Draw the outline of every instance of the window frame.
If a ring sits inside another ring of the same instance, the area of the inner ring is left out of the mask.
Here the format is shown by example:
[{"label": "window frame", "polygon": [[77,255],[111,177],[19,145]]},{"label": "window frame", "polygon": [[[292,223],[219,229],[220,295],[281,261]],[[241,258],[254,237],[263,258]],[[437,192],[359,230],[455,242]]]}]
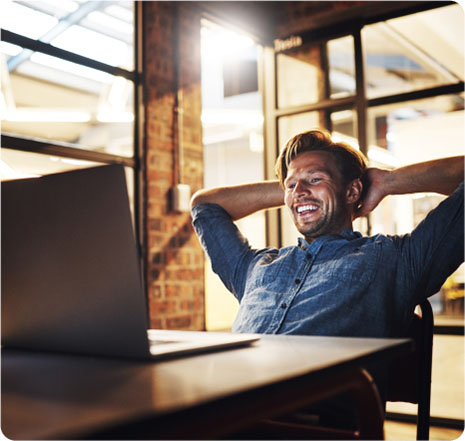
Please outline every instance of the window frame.
[{"label": "window frame", "polygon": [[[326,95],[323,100],[315,103],[290,107],[278,107],[278,100],[277,55],[286,51],[278,51],[268,48],[264,52],[264,57],[262,65],[262,81],[266,86],[264,90],[265,134],[266,138],[265,159],[265,179],[274,179],[274,163],[279,153],[279,118],[301,114],[313,111],[323,111],[326,129],[332,131],[331,113],[342,110],[353,110],[356,116],[356,124],[358,143],[361,151],[366,155],[368,151],[368,125],[367,121],[368,109],[387,104],[401,103],[414,100],[464,92],[464,81],[459,81],[455,83],[367,99],[365,85],[365,72],[362,42],[362,29],[366,26],[387,20],[456,4],[455,2],[419,2],[419,4],[393,11],[383,11],[368,18],[359,18],[341,23],[336,26],[330,25],[323,28],[306,31],[298,34],[301,40],[301,45],[309,44],[322,46],[321,59],[326,87],[329,83],[329,76],[327,48],[326,44],[329,40],[352,35],[354,42],[355,72],[356,89],[353,95],[341,98],[329,98],[329,87],[325,88]],[[281,247],[283,227],[279,210],[267,213],[267,245]],[[434,334],[463,335],[465,327],[461,325],[435,325]],[[367,216],[368,235],[371,229],[370,216]],[[281,39],[295,38],[295,33]]]},{"label": "window frame", "polygon": [[116,76],[121,76],[133,83],[133,111],[134,115],[133,132],[133,157],[128,157],[94,151],[80,147],[75,144],[29,137],[2,131],[1,146],[12,150],[56,156],[58,157],[92,161],[104,164],[120,164],[133,169],[134,183],[134,211],[136,236],[140,250],[145,249],[145,237],[143,225],[144,214],[143,210],[144,192],[144,168],[141,160],[144,156],[143,137],[143,90],[142,61],[143,57],[142,48],[142,6],[141,2],[134,1],[134,70],[128,70],[106,64],[96,60],[56,47],[39,39],[32,39],[14,32],[2,29],[2,41],[13,44],[32,51],[41,53]]}]

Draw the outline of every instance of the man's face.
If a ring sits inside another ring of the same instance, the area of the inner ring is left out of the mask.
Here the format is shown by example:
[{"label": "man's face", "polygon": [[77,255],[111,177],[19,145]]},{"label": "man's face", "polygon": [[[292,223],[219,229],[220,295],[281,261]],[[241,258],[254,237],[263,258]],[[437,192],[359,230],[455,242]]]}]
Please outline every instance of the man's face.
[{"label": "man's face", "polygon": [[346,189],[343,185],[339,172],[330,153],[320,151],[301,153],[290,162],[284,183],[285,191],[285,203],[289,210],[299,232],[305,236],[306,240],[310,243],[318,237],[325,234],[338,234],[343,230],[352,227],[351,220],[351,214],[346,199]]}]

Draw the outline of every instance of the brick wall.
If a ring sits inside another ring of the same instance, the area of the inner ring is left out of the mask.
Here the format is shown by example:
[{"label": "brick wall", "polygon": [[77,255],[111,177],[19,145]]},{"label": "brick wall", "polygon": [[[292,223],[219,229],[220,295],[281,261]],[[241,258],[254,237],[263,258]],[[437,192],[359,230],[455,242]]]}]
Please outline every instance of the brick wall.
[{"label": "brick wall", "polygon": [[[178,181],[178,176],[182,176],[182,183],[190,185],[193,193],[203,185],[202,147],[200,114],[201,110],[200,77],[200,16],[194,5],[185,2],[143,1],[144,15],[144,76],[146,171],[146,220],[147,254],[146,276],[150,326],[155,328],[201,330],[205,328],[204,309],[204,280],[203,253],[192,228],[189,213],[176,213],[171,210],[170,190]],[[178,72],[183,101],[182,142],[184,160],[179,169],[176,151],[178,140],[178,123],[176,103],[176,72]],[[179,59],[179,64],[175,64],[175,59]]]}]

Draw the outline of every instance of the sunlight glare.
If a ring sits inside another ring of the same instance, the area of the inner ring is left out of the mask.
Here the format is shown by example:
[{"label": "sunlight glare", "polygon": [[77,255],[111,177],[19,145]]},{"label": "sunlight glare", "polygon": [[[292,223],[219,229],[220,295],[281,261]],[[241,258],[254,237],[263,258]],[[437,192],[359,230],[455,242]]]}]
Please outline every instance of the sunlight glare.
[{"label": "sunlight glare", "polygon": [[227,29],[221,29],[213,31],[203,26],[202,31],[202,53],[207,57],[221,57],[230,60],[233,58],[237,58],[243,51],[252,47],[256,44],[253,39],[243,34],[240,34]]},{"label": "sunlight glare", "polygon": [[25,36],[30,38],[37,39],[41,37],[58,23],[57,18],[18,4],[8,0],[3,0],[2,11],[0,15],[0,27]]}]

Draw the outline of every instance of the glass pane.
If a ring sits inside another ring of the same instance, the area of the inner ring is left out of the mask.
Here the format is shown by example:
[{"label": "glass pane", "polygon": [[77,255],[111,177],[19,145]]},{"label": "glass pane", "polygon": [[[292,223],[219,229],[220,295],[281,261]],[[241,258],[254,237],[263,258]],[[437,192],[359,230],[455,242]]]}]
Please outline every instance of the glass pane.
[{"label": "glass pane", "polygon": [[80,148],[129,157],[133,156],[133,93],[134,87],[131,81],[40,53],[34,53],[14,69],[10,70],[7,64],[23,49],[2,42],[0,46],[1,80],[1,90],[0,113],[3,131],[38,138],[73,143]]},{"label": "glass pane", "polygon": [[[44,175],[97,166],[102,165],[101,163],[74,159],[20,151],[4,148],[2,146],[0,158],[0,177],[1,181],[5,181],[14,179],[18,179],[38,177]],[[131,210],[133,211],[134,207],[134,172],[132,168],[125,167],[125,171]]]},{"label": "glass pane", "polygon": [[[17,1],[5,0],[2,5],[2,13],[0,17],[0,27],[22,35],[48,43],[60,48],[115,66],[121,67],[129,70],[133,69],[134,36],[133,21],[133,1],[99,2],[82,2],[67,0],[27,1]],[[24,51],[19,57],[30,57],[30,51]]]},{"label": "glass pane", "polygon": [[352,145],[357,145],[356,138],[357,133],[356,120],[356,112],[352,110],[345,110],[331,113],[332,137],[343,140],[350,143]]},{"label": "glass pane", "polygon": [[354,42],[352,36],[347,36],[345,37],[328,41],[327,45],[329,68],[330,94],[330,98],[340,98],[355,94],[356,89]]},{"label": "glass pane", "polygon": [[33,39],[38,39],[44,35],[58,23],[58,18],[51,14],[42,12],[38,9],[29,7],[16,1],[6,0],[2,2],[2,13],[0,16],[0,28],[17,33]]},{"label": "glass pane", "polygon": [[290,116],[280,117],[278,121],[278,132],[279,134],[278,141],[281,148],[289,138],[296,135],[301,132],[307,131],[316,128],[324,127],[324,112],[314,111],[312,112],[307,112]]},{"label": "glass pane", "polygon": [[315,46],[306,45],[285,53],[279,53],[277,56],[278,108],[282,108],[313,103],[317,102],[325,98],[323,73],[321,67],[321,61],[320,46]]},{"label": "glass pane", "polygon": [[[369,146],[368,156],[371,164],[378,167],[389,168],[450,156],[462,155],[465,141],[464,96],[460,95],[449,95],[397,104],[373,107],[368,110]],[[445,196],[435,194],[416,194],[386,198],[371,214],[372,233],[401,234],[410,232]],[[463,264],[448,280],[443,288],[431,300],[436,317],[436,324],[463,324],[464,311],[463,306],[465,273]]]},{"label": "glass pane", "polygon": [[[256,89],[253,79],[256,75],[256,63],[260,48],[247,36],[235,33],[203,20],[201,31],[202,117],[204,165],[204,187],[208,188],[260,181],[264,180],[264,155],[262,97]],[[205,265],[205,285],[206,327],[208,331],[230,330],[238,309],[238,303],[234,297],[224,286],[217,275],[213,273],[210,263],[207,259]],[[261,248],[265,247],[265,212],[259,212],[238,221],[237,225],[253,247]]]},{"label": "glass pane", "polygon": [[412,91],[456,82],[463,79],[464,59],[464,41],[463,37],[464,21],[464,14],[460,5],[452,5],[441,8],[415,14],[367,26],[362,31],[362,41],[365,55],[367,96],[369,98]]},{"label": "glass pane", "polygon": [[[41,53],[36,53],[8,43],[0,42],[1,93],[0,100],[0,113],[3,131],[26,136],[76,144],[80,148],[129,157],[133,156],[133,101],[134,87],[132,82],[125,79]],[[5,0],[2,4],[0,27],[112,65],[132,70],[134,49],[133,36],[133,1],[89,2],[67,0],[23,1]]]},{"label": "glass pane", "polygon": [[463,154],[464,136],[464,93],[460,94],[453,94],[395,104],[384,105],[369,108],[367,116],[369,151],[370,159],[386,166],[391,167],[447,156],[459,155]]},{"label": "glass pane", "polygon": [[457,4],[431,10],[416,14],[403,17],[388,21],[388,24],[399,34],[410,41],[421,41],[421,51],[427,56],[432,58],[436,68],[444,67],[444,75],[452,74],[450,81],[464,80],[464,45],[465,41],[463,37],[464,23],[464,11],[461,5]]}]

